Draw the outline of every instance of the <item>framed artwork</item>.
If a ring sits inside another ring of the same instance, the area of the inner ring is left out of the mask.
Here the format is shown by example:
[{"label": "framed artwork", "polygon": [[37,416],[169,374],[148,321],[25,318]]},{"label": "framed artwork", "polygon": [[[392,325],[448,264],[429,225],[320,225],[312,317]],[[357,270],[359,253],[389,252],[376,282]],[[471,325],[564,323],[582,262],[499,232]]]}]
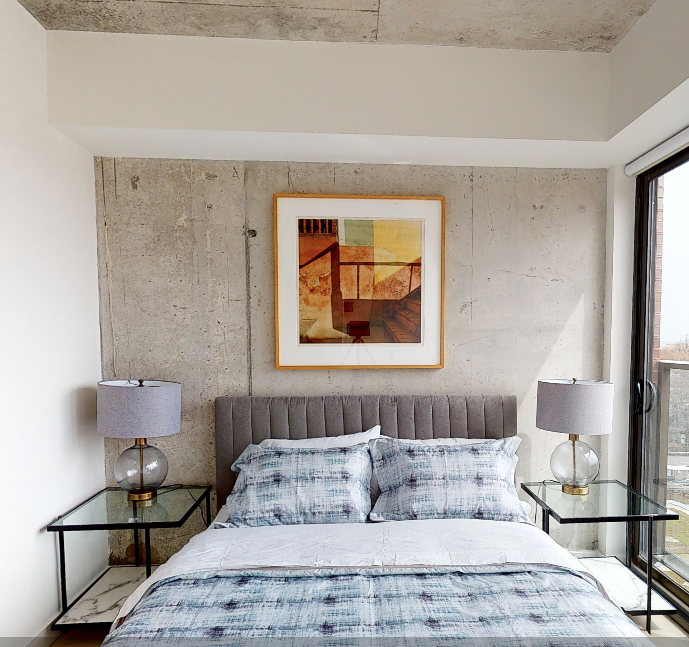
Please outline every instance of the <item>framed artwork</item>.
[{"label": "framed artwork", "polygon": [[443,197],[362,196],[274,194],[276,335],[276,368],[443,368],[444,232],[445,203]]}]

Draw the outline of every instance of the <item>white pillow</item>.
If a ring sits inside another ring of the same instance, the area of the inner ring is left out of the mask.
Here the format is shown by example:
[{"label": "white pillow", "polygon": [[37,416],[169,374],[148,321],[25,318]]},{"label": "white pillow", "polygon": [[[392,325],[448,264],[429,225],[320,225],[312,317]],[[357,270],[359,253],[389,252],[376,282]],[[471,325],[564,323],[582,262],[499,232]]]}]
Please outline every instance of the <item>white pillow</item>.
[{"label": "white pillow", "polygon": [[496,439],[481,438],[477,439],[467,438],[442,438],[420,439],[404,439],[398,438],[397,441],[413,444],[429,446],[450,445],[463,445],[494,441]]},{"label": "white pillow", "polygon": [[[429,446],[450,445],[463,445],[479,443],[492,441],[493,439],[450,438],[433,438],[431,439],[396,439],[402,442],[412,444]],[[515,453],[512,460],[512,479],[516,486],[516,469],[519,458]]]},{"label": "white pillow", "polygon": [[368,430],[357,433],[328,437],[311,438],[294,440],[284,439],[265,439],[259,443],[259,447],[264,448],[302,448],[321,449],[353,446],[354,445],[367,443],[371,440],[380,437],[381,428],[379,424]]}]

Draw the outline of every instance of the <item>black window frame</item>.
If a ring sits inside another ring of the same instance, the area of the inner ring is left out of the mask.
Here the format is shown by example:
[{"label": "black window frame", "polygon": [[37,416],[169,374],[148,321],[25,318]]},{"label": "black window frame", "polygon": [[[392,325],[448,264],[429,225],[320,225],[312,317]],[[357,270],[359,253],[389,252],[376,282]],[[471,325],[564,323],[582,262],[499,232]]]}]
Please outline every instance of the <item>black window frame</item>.
[{"label": "black window frame", "polygon": [[[651,218],[653,201],[657,200],[656,187],[653,182],[675,169],[689,162],[689,148],[685,148],[638,175],[636,182],[633,286],[631,350],[631,365],[629,391],[629,418],[628,485],[639,492],[643,492],[643,435],[646,398],[646,389],[638,385],[645,385],[648,378],[647,341],[648,322],[653,295],[652,285],[655,280],[655,271],[652,276],[648,269],[656,253],[648,247],[650,242],[655,240],[655,217]],[[685,629],[689,631],[689,593],[655,568],[652,570],[655,587],[677,607],[679,613],[674,617]],[[633,523],[628,547],[633,570],[645,580],[646,560],[639,552],[640,528],[638,523]]]}]

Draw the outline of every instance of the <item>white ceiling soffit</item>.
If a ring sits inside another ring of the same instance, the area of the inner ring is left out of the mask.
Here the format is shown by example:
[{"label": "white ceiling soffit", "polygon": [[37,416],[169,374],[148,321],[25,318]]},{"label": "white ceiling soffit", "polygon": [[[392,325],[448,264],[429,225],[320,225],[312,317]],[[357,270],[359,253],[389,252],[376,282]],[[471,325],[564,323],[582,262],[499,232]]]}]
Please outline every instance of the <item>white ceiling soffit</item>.
[{"label": "white ceiling soffit", "polygon": [[117,157],[313,162],[434,165],[441,166],[483,166],[559,168],[600,168],[608,165],[607,142],[536,141],[532,140],[342,134],[206,131],[58,126],[59,130],[96,156]]},{"label": "white ceiling soffit", "polygon": [[689,79],[608,141],[579,141],[368,135],[181,130],[177,129],[117,128],[56,125],[58,129],[94,155],[108,157],[174,158],[181,159],[231,159],[253,161],[275,161],[472,166],[560,168],[604,168],[626,164],[654,148],[658,143],[669,139],[689,126]]},{"label": "white ceiling soffit", "polygon": [[[689,40],[682,35],[689,27],[688,0],[660,0],[612,55],[554,52],[524,52],[463,48],[430,48],[393,45],[382,48],[340,43],[287,43],[111,34],[49,32],[49,122],[96,155],[112,156],[448,165],[522,166],[599,168],[628,163],[689,126],[689,79]],[[612,94],[629,108],[620,127],[616,127],[616,106],[607,99],[612,75]],[[647,67],[639,68],[638,51],[646,52]],[[606,114],[614,136],[606,136]],[[654,83],[638,82],[650,74]],[[373,100],[375,110],[366,109]]]},{"label": "white ceiling soffit", "polygon": [[387,135],[439,137],[603,141],[608,140],[609,55],[592,53],[525,51],[395,45],[375,47],[350,43],[321,43],[72,32],[48,32],[48,78],[50,122],[57,125],[98,126],[139,129]]}]

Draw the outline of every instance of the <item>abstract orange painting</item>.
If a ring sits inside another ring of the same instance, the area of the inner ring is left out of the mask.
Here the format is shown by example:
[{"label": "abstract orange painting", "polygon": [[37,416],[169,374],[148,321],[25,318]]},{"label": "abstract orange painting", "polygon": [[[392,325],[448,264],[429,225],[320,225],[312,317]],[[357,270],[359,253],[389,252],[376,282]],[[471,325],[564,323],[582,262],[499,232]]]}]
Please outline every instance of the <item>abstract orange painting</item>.
[{"label": "abstract orange painting", "polygon": [[276,350],[278,368],[348,368],[411,367],[440,368],[443,364],[443,289],[444,199],[440,197],[412,197],[275,194]]},{"label": "abstract orange painting", "polygon": [[423,220],[306,219],[301,217],[298,221],[299,239],[299,343],[421,343]]}]

